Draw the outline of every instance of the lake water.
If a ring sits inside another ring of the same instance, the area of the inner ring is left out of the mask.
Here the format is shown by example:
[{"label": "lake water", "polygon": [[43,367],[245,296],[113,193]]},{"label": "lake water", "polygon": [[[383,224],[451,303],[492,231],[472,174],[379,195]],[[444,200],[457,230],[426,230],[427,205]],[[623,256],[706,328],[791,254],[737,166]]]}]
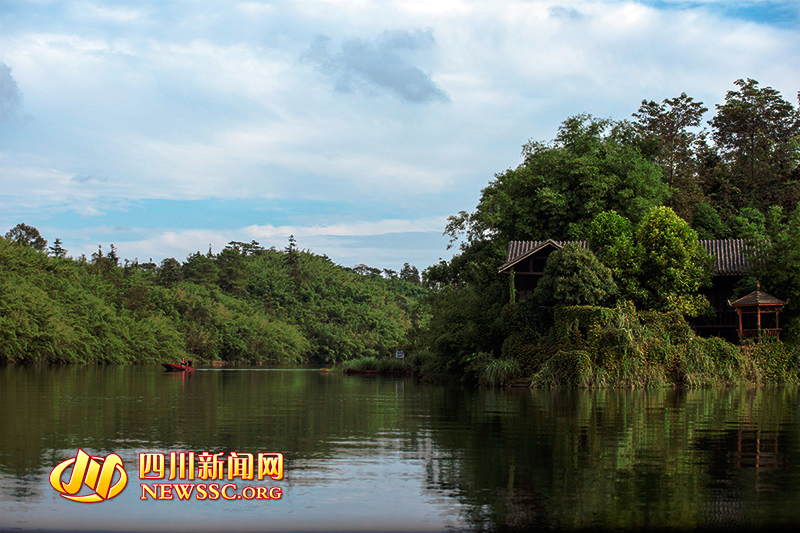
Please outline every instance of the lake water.
[{"label": "lake water", "polygon": [[[800,524],[800,410],[797,388],[629,391],[478,390],[417,384],[411,379],[346,376],[313,370],[211,369],[183,375],[166,373],[155,367],[0,367],[0,525],[3,529],[79,531],[449,530],[620,528],[668,527],[679,528]],[[230,496],[256,494],[257,486],[280,487],[281,499],[197,499],[197,491],[190,499],[142,500],[142,484],[198,482],[141,479],[139,453],[182,454],[237,454],[283,453],[284,475],[282,480],[233,478]],[[75,457],[79,449],[102,459],[113,453],[120,455],[129,479],[122,493],[99,503],[78,503],[62,498],[49,482],[50,473],[59,463]]]}]

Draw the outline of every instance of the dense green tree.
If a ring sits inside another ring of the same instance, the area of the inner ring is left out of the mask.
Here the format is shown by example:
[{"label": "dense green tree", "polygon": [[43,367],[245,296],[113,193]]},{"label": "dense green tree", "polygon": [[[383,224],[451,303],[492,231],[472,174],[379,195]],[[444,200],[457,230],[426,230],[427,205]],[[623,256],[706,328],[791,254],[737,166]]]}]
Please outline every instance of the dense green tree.
[{"label": "dense green tree", "polygon": [[203,285],[209,286],[217,282],[219,275],[219,268],[212,257],[202,254],[198,251],[188,257],[186,262],[183,265],[183,273],[184,279]]},{"label": "dense green tree", "polygon": [[669,188],[668,204],[682,218],[690,220],[696,204],[703,194],[698,180],[696,150],[699,144],[704,142],[705,132],[696,131],[707,108],[683,92],[678,98],[665,99],[660,105],[653,101],[643,100],[638,112],[633,115],[637,120],[636,128],[642,136],[643,151],[651,156],[663,171],[663,180]]},{"label": "dense green tree", "polygon": [[419,285],[421,281],[419,272],[416,266],[411,265],[406,262],[403,267],[400,271],[399,276],[402,280]]},{"label": "dense green tree", "polygon": [[20,245],[29,247],[40,252],[44,252],[47,246],[47,242],[40,234],[37,228],[28,225],[24,223],[19,223],[5,234],[6,239]]},{"label": "dense green tree", "polygon": [[800,111],[782,97],[780,92],[770,87],[759,87],[758,81],[751,79],[739,79],[734,84],[740,89],[727,92],[724,104],[716,106],[717,114],[711,122],[714,142],[718,148],[730,174],[730,181],[737,194],[731,197],[735,207],[754,207],[764,209],[771,205],[780,205],[787,209],[794,209],[800,199],[800,176],[798,169],[800,162]]},{"label": "dense green tree", "polygon": [[[729,225],[731,233],[737,237],[752,241],[763,241],[768,240],[766,225],[766,215],[757,209],[752,207],[742,207],[738,212],[730,221]],[[777,209],[782,209],[776,206]]]},{"label": "dense green tree", "polygon": [[696,291],[711,280],[711,259],[697,241],[697,233],[693,230],[668,207],[656,207],[641,221],[636,230],[637,263],[639,283],[644,291],[642,303],[645,307],[663,311],[675,310],[687,315],[694,316],[706,311],[709,303]]},{"label": "dense green tree", "polygon": [[98,250],[91,255],[91,260],[92,270],[97,273],[106,276],[113,276],[114,270],[117,265],[118,259],[112,244],[112,252],[114,252],[114,258],[112,259],[111,254],[104,255],[102,249],[102,245],[98,245]]},{"label": "dense green tree", "polygon": [[222,289],[234,294],[241,294],[245,287],[247,275],[245,271],[246,267],[245,257],[239,248],[229,245],[218,254],[215,259],[219,277],[218,281],[219,285]]},{"label": "dense green tree", "polygon": [[166,287],[170,287],[181,281],[183,278],[183,271],[180,262],[174,258],[165,258],[161,263],[157,271],[158,283]]},{"label": "dense green tree", "polygon": [[362,276],[381,277],[381,269],[374,267],[370,267],[365,264],[359,264],[352,268],[352,271]]},{"label": "dense green tree", "polygon": [[637,250],[633,226],[629,220],[612,210],[600,213],[592,221],[587,232],[587,238],[590,248],[602,263],[611,270],[612,276],[622,296],[627,299],[636,301],[642,298],[642,290],[638,277],[639,267]]},{"label": "dense green tree", "polygon": [[[231,247],[212,257],[197,253],[189,257],[185,266],[189,278],[181,280],[181,265],[173,259],[165,260],[155,275],[133,267],[115,267],[100,247],[90,263],[52,258],[0,238],[0,361],[27,362],[140,362],[178,359],[188,354],[194,359],[281,363],[308,361],[333,362],[361,357],[387,355],[410,345],[407,334],[414,328],[420,329],[428,314],[419,306],[424,289],[405,281],[358,275],[332,263],[329,259],[306,252],[296,252],[297,268],[303,283],[292,283],[293,275],[282,251],[264,250],[244,255]],[[224,276],[234,262],[246,278],[231,288]]]},{"label": "dense green tree", "polygon": [[445,232],[455,238],[462,233],[468,241],[489,238],[501,241],[556,238],[563,239],[580,237],[586,230],[590,221],[601,211],[615,210],[632,221],[639,221],[650,208],[661,204],[666,197],[668,189],[661,180],[659,168],[642,154],[637,146],[635,132],[630,124],[595,118],[588,115],[580,115],[566,120],[561,126],[556,141],[550,144],[530,142],[523,149],[524,162],[518,167],[496,175],[494,180],[482,192],[481,199],[474,213],[463,212],[451,218]]},{"label": "dense green tree", "polygon": [[257,241],[253,240],[249,243],[238,241],[233,241],[229,242],[228,247],[240,253],[241,255],[246,256],[261,253],[265,250]]},{"label": "dense green tree", "polygon": [[561,305],[611,305],[617,294],[617,286],[613,279],[611,270],[602,264],[592,252],[581,247],[577,244],[572,243],[559,250],[552,252],[548,258],[541,280],[537,284],[533,297],[539,303],[546,306]]},{"label": "dense green tree", "polygon": [[115,245],[112,243],[110,246],[110,250],[106,257],[107,257],[108,260],[112,262],[114,266],[118,266],[119,264],[119,256],[116,249]]},{"label": "dense green tree", "polygon": [[708,302],[697,294],[699,288],[711,280],[711,260],[699,244],[696,232],[669,207],[655,207],[635,228],[627,219],[612,211],[602,213],[593,220],[588,233],[590,246],[602,263],[610,269],[622,296],[637,303],[640,308],[664,311],[674,310],[693,316],[706,311]]},{"label": "dense green tree", "polygon": [[729,234],[728,229],[722,219],[717,209],[706,202],[700,202],[695,207],[691,220],[691,226],[697,233],[699,239],[719,239],[724,238]]}]

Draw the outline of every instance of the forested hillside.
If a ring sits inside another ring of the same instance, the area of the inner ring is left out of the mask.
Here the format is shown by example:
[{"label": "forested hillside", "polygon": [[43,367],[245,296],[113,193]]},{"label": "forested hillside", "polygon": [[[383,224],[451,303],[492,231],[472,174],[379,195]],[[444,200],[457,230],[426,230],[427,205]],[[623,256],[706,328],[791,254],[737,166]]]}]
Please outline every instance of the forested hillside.
[{"label": "forested hillside", "polygon": [[49,247],[35,228],[20,224],[0,239],[0,358],[7,362],[143,362],[176,361],[184,357],[203,363],[218,361],[257,363],[330,363],[365,356],[386,355],[406,346],[409,331],[418,326],[418,302],[425,291],[413,282],[416,269],[406,266],[404,278],[384,279],[376,268],[345,269],[324,256],[297,250],[292,241],[285,250],[265,249],[254,243],[232,243],[217,255],[194,253],[183,263],[171,258],[157,264],[120,263],[114,248],[105,255],[101,249],[90,258],[69,259],[59,240]]}]

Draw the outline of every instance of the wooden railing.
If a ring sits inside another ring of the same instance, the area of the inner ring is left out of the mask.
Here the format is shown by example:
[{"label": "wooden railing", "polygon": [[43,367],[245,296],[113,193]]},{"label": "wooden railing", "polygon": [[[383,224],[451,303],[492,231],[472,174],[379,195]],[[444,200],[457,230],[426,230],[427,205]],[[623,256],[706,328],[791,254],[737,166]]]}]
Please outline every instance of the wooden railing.
[{"label": "wooden railing", "polygon": [[782,328],[763,328],[761,329],[745,329],[740,332],[740,338],[748,338],[771,337],[779,337]]}]

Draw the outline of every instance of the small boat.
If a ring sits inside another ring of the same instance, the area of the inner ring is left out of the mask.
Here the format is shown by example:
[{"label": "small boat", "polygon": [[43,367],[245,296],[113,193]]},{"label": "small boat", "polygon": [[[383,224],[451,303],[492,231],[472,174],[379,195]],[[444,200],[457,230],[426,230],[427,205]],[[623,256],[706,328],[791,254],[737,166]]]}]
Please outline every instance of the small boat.
[{"label": "small boat", "polygon": [[161,363],[168,372],[181,372],[188,371],[190,372],[196,369],[191,365],[193,361],[188,361],[188,364]]}]

